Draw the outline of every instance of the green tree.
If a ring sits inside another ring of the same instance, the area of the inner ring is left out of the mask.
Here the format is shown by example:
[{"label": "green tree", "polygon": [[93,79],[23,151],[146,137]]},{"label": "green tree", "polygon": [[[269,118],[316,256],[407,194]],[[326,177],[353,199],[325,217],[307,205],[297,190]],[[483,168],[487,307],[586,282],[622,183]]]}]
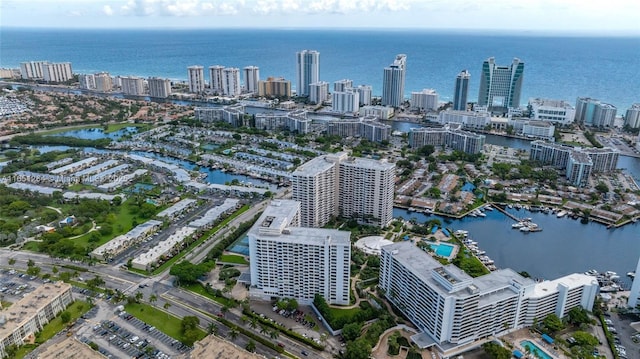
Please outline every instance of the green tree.
[{"label": "green tree", "polygon": [[542,324],[545,329],[550,333],[555,333],[563,329],[564,328],[564,324],[561,319],[554,314],[548,314],[543,320]]},{"label": "green tree", "polygon": [[492,359],[510,359],[512,355],[511,351],[494,342],[488,342],[484,344],[483,343],[482,347],[487,355]]},{"label": "green tree", "polygon": [[29,267],[28,267],[26,272],[27,274],[32,276],[36,276],[41,272],[41,268],[37,266],[31,266]]},{"label": "green tree", "polygon": [[589,333],[582,331],[576,331],[572,335],[576,342],[575,344],[579,346],[584,346],[593,348],[599,344],[599,339]]},{"label": "green tree", "polygon": [[347,343],[346,348],[346,352],[344,356],[345,359],[368,359],[371,354],[371,345],[364,339],[359,339]]},{"label": "green tree", "polygon": [[253,340],[249,340],[249,341],[245,347],[246,350],[250,352],[254,352],[256,348],[256,344]]},{"label": "green tree", "polygon": [[609,192],[609,187],[603,182],[599,182],[594,188],[599,192],[604,194],[605,193]]},{"label": "green tree", "polygon": [[576,326],[580,326],[582,324],[588,324],[592,323],[592,322],[587,311],[581,307],[573,307],[568,313],[567,318],[567,322],[572,325]]},{"label": "green tree", "polygon": [[135,297],[135,301],[139,303],[142,299],[144,295],[143,294],[143,293],[138,291],[137,293],[136,291]]},{"label": "green tree", "polygon": [[157,295],[153,294],[152,293],[149,297],[149,303],[153,305],[157,300]]},{"label": "green tree", "polygon": [[217,335],[219,328],[215,322],[212,322],[208,325],[207,330],[208,334],[213,335]]},{"label": "green tree", "polygon": [[14,258],[9,258],[8,263],[10,265],[14,265],[16,263],[16,259]]},{"label": "green tree", "polygon": [[198,264],[194,264],[188,261],[183,261],[173,266],[170,270],[170,274],[176,276],[179,284],[184,284],[184,285],[197,282],[199,278],[211,270],[215,264],[213,261],[205,262]]},{"label": "green tree", "polygon": [[35,262],[31,259],[29,259],[27,263],[28,268],[29,267],[31,267],[35,266]]},{"label": "green tree", "polygon": [[60,315],[60,316],[62,323],[67,323],[69,322],[71,318],[71,314],[69,312],[65,311],[63,311]]},{"label": "green tree", "polygon": [[343,327],[342,334],[343,338],[347,341],[352,341],[358,338],[362,329],[362,323],[354,322],[352,323],[347,324]]},{"label": "green tree", "polygon": [[167,312],[167,319],[169,316],[169,311],[168,311],[171,306],[171,303],[167,302],[166,301],[163,305],[164,310]]},{"label": "green tree", "polygon": [[235,340],[238,337],[239,333],[238,329],[235,326],[229,329],[231,330],[228,333],[228,335],[231,340]]}]

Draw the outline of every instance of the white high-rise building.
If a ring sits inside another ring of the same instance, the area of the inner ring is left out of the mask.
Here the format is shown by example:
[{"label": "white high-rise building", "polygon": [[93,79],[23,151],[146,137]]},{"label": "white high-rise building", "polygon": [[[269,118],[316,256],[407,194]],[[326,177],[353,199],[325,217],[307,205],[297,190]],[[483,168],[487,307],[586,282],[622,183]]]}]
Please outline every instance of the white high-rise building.
[{"label": "white high-rise building", "polygon": [[359,110],[359,94],[358,90],[351,88],[347,88],[343,91],[337,91],[332,93],[332,112],[344,113],[357,114]]},{"label": "white high-rise building", "polygon": [[433,89],[424,89],[419,92],[411,92],[411,99],[410,103],[411,109],[421,111],[436,111],[438,108],[438,96],[437,92]]},{"label": "white high-rise building", "polygon": [[636,128],[640,127],[640,103],[634,103],[628,110],[627,108],[626,114],[624,120],[624,125],[628,125],[631,128]]},{"label": "white high-rise building", "polygon": [[359,94],[359,105],[362,106],[366,106],[371,105],[372,95],[372,87],[369,85],[360,85],[356,88]]},{"label": "white high-rise building", "polygon": [[251,280],[250,296],[266,300],[277,298],[293,298],[304,304],[311,304],[316,294],[321,294],[329,304],[349,305],[350,261],[350,232],[330,229],[300,227],[300,202],[288,200],[272,201],[248,233],[249,241]]},{"label": "white high-rise building", "polygon": [[171,81],[168,79],[159,78],[155,77],[152,77],[147,79],[149,90],[149,96],[156,98],[165,98],[171,95]]},{"label": "white high-rise building", "polygon": [[491,57],[484,61],[481,74],[478,101],[478,106],[486,106],[490,112],[507,113],[510,108],[518,108],[520,105],[520,98],[523,80],[524,62],[515,57],[511,65],[507,66],[500,66],[495,63],[495,58]]},{"label": "white high-rise building", "polygon": [[258,83],[260,80],[259,71],[259,67],[255,66],[248,66],[243,68],[244,80],[244,91],[250,93],[258,93]]},{"label": "white high-rise building", "polygon": [[384,69],[382,100],[382,105],[386,106],[399,107],[401,106],[404,100],[404,92],[406,73],[406,54],[398,54],[392,64]]},{"label": "white high-rise building", "polygon": [[196,65],[188,67],[188,75],[189,91],[193,93],[200,93],[204,92],[205,87],[204,70],[203,66]]},{"label": "white high-rise building", "polygon": [[132,77],[120,77],[122,90],[124,94],[135,95],[139,96],[144,94],[144,79],[137,77],[130,76]]},{"label": "white high-rise building", "polygon": [[319,60],[320,52],[313,50],[304,50],[296,53],[297,64],[296,71],[296,87],[297,96],[309,96],[310,92],[309,85],[318,82],[320,77]]},{"label": "white high-rise building", "polygon": [[392,219],[395,172],[395,164],[369,159],[348,157],[345,152],[335,154],[319,156],[298,167],[292,175],[293,191],[292,198],[301,202],[301,225],[312,227],[322,227],[333,217],[339,215],[348,218],[353,218],[361,223],[385,227]]},{"label": "white high-rise building", "polygon": [[96,88],[95,75],[91,74],[80,74],[79,77],[79,85],[81,89],[94,89]]},{"label": "white high-rise building", "polygon": [[20,65],[21,79],[43,79],[43,66],[49,62],[47,61],[30,61],[28,62],[22,62]]},{"label": "white high-rise building", "polygon": [[328,100],[328,93],[329,83],[325,81],[320,81],[309,84],[309,102],[316,104],[322,104],[323,102]]},{"label": "white high-rise building", "polygon": [[240,70],[237,68],[224,68],[222,81],[223,93],[226,96],[234,97],[241,94],[240,75]]},{"label": "white high-rise building", "polygon": [[42,64],[42,76],[45,82],[64,82],[73,79],[73,75],[70,61],[62,63],[48,63]]},{"label": "white high-rise building", "polygon": [[384,291],[385,296],[422,332],[413,336],[412,340],[422,348],[435,344],[445,357],[452,357],[467,349],[468,344],[478,339],[503,335],[515,329],[531,326],[537,320],[541,320],[551,313],[561,318],[565,317],[572,308],[579,307],[591,311],[599,288],[596,278],[582,274],[573,274],[554,280],[537,283],[509,269],[501,269],[474,279],[453,264],[444,265],[410,242],[400,242],[382,247],[379,287]]},{"label": "white high-rise building", "polygon": [[348,79],[344,79],[334,82],[334,86],[333,91],[336,92],[343,92],[347,89],[353,87],[353,81]]},{"label": "white high-rise building", "polygon": [[217,94],[223,94],[223,74],[224,66],[217,65],[209,66],[209,76],[210,80],[209,87],[212,93]]}]

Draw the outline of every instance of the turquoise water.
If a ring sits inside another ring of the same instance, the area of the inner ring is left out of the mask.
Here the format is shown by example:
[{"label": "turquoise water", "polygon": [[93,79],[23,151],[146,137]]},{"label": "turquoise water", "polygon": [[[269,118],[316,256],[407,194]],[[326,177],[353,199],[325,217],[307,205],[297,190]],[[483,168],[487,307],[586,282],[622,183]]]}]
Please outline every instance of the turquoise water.
[{"label": "turquoise water", "polygon": [[441,244],[430,243],[430,247],[434,250],[437,255],[443,257],[447,258],[451,256],[454,246],[450,244],[440,243]]},{"label": "turquoise water", "polygon": [[553,358],[543,351],[535,344],[527,340],[525,340],[520,343],[522,347],[526,349],[528,347],[533,355],[535,356],[544,359],[553,359]]}]

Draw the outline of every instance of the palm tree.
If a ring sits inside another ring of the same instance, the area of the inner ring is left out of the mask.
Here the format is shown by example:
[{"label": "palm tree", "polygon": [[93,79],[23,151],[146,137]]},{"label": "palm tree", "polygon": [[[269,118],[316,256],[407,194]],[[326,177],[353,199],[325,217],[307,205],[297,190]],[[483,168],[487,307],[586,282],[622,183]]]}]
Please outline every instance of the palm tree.
[{"label": "palm tree", "polygon": [[279,331],[275,329],[274,329],[269,332],[269,334],[271,339],[277,339],[279,336]]},{"label": "palm tree", "polygon": [[254,317],[253,316],[249,322],[249,326],[253,329],[255,329],[257,326],[257,318]]},{"label": "palm tree", "polygon": [[250,352],[254,352],[256,348],[256,345],[254,341],[253,340],[249,340],[249,341],[245,347],[246,350]]},{"label": "palm tree", "polygon": [[135,298],[136,302],[140,302],[143,297],[143,293],[138,291],[137,293],[136,291]]},{"label": "palm tree", "polygon": [[165,302],[163,306],[163,307],[167,313],[167,318],[169,318],[169,314],[168,310],[171,306],[172,305],[168,302]]},{"label": "palm tree", "polygon": [[219,329],[216,323],[214,322],[212,322],[208,325],[207,330],[209,334],[217,335]]},{"label": "palm tree", "polygon": [[262,324],[260,326],[260,333],[263,334],[268,333],[269,331],[268,327]]},{"label": "palm tree", "polygon": [[242,315],[240,318],[241,322],[244,324],[245,324],[248,322],[248,318],[247,315]]},{"label": "palm tree", "polygon": [[235,326],[231,328],[231,329],[228,333],[228,335],[231,340],[235,340],[238,337],[239,333],[238,329]]},{"label": "palm tree", "polygon": [[225,305],[226,306],[222,306],[221,308],[221,312],[223,316],[229,311],[229,307]]},{"label": "palm tree", "polygon": [[149,297],[149,302],[153,305],[157,300],[157,296],[155,294],[151,294]]}]

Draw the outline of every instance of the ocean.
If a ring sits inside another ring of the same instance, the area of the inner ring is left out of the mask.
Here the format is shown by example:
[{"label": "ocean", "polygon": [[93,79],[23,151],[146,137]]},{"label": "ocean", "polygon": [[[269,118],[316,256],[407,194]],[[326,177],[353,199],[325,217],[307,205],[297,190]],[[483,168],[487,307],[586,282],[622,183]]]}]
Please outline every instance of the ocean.
[{"label": "ocean", "polygon": [[407,54],[407,67],[405,95],[431,87],[439,93],[441,101],[452,101],[456,74],[466,68],[471,74],[469,101],[476,101],[482,64],[488,57],[495,57],[498,64],[509,65],[515,56],[525,62],[524,79],[521,100],[523,106],[530,97],[562,99],[574,103],[578,96],[594,97],[617,106],[620,115],[633,103],[640,102],[640,39],[636,37],[584,37],[514,36],[485,33],[406,30],[265,30],[261,29],[231,30],[82,30],[12,29],[2,28],[0,32],[0,67],[18,67],[20,62],[33,60],[70,61],[75,73],[107,71],[114,75],[157,76],[186,81],[188,65],[208,66],[218,64],[230,67],[259,66],[261,79],[271,76],[282,76],[290,80],[295,89],[295,52],[306,48],[320,51],[320,80],[331,82],[345,78],[352,79],[355,85],[363,84],[372,85],[374,95],[381,95],[383,68],[392,62],[397,53]]}]

